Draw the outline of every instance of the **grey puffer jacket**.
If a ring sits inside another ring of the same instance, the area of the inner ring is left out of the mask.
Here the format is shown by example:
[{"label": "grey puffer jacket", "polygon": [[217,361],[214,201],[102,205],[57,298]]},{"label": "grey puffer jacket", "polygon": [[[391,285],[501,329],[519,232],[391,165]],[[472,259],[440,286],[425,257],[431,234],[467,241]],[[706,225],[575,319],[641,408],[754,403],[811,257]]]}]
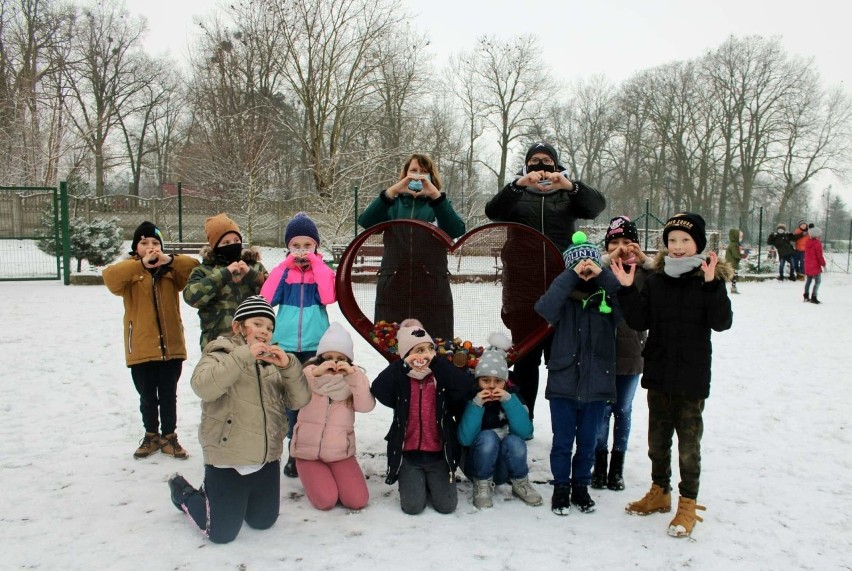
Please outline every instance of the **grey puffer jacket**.
[{"label": "grey puffer jacket", "polygon": [[199,430],[199,440],[202,446],[205,465],[254,465],[277,461],[282,457],[284,439],[288,431],[288,422],[284,410],[285,406],[296,411],[310,402],[311,393],[298,359],[290,353],[288,367],[282,368],[255,359],[240,335],[220,337],[207,345],[191,379],[192,388],[202,400],[202,418]]}]

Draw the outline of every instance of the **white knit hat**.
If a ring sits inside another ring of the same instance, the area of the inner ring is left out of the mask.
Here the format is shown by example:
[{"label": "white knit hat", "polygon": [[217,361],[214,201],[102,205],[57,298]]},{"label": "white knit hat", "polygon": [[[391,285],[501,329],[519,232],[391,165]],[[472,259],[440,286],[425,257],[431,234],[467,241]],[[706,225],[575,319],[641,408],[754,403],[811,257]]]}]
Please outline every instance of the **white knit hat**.
[{"label": "white knit hat", "polygon": [[508,350],[511,348],[511,343],[505,335],[496,331],[489,336],[488,341],[490,345],[483,353],[475,369],[475,377],[477,378],[489,376],[497,378],[507,382],[509,374],[506,358]]},{"label": "white knit hat", "polygon": [[316,354],[321,355],[330,351],[335,351],[341,353],[347,357],[350,361],[354,361],[354,351],[352,338],[348,331],[338,322],[331,322],[328,328],[321,338],[317,348]]},{"label": "white knit hat", "polygon": [[433,340],[425,330],[422,324],[416,319],[409,318],[400,323],[400,327],[397,334],[398,346],[398,354],[402,359],[409,353],[414,346],[426,342],[434,344]]}]

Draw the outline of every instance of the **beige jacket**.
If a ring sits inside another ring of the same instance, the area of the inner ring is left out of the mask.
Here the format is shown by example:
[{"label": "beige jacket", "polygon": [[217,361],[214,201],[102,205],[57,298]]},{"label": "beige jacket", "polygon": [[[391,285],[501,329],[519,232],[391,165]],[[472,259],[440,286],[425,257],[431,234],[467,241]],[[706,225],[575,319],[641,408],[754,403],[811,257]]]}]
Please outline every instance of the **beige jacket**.
[{"label": "beige jacket", "polygon": [[288,366],[282,369],[274,365],[255,360],[241,336],[215,339],[208,344],[192,375],[191,387],[202,400],[202,418],[199,430],[199,440],[202,446],[205,464],[218,465],[249,465],[266,463],[280,460],[283,450],[283,442],[288,430],[288,424],[284,410],[285,406],[297,411],[311,400],[311,393],[298,360],[290,353]]}]

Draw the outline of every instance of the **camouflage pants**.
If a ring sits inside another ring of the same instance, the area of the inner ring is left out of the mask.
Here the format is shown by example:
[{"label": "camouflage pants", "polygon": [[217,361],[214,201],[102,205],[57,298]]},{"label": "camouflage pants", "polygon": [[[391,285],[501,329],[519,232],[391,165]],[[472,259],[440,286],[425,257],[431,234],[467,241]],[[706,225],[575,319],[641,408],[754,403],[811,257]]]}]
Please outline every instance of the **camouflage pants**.
[{"label": "camouflage pants", "polygon": [[667,491],[671,489],[671,454],[673,433],[677,432],[680,477],[679,490],[680,495],[689,498],[696,499],[698,494],[701,465],[700,445],[703,432],[703,419],[704,399],[691,399],[654,390],[648,390],[649,423],[648,432],[649,457],[652,463],[652,481]]}]

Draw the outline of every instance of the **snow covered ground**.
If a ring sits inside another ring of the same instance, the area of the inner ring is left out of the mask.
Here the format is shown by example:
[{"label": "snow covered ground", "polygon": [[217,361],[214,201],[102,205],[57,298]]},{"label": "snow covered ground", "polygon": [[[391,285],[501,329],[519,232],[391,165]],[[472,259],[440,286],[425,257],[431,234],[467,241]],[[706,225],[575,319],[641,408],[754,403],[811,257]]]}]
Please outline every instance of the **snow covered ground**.
[{"label": "snow covered ground", "polygon": [[[196,436],[200,404],[188,379],[198,358],[198,319],[192,307],[182,307],[190,353],[179,388],[179,436],[192,456],[183,462],[158,454],[144,461],[131,458],[142,434],[137,398],[122,356],[122,301],[100,286],[65,287],[56,282],[0,283],[3,306],[0,333],[0,478],[0,536],[3,544],[0,568],[63,569],[467,569],[554,569],[572,566],[584,569],[852,569],[852,453],[852,403],[848,373],[852,368],[849,322],[852,315],[852,275],[827,274],[820,292],[821,306],[801,302],[802,282],[740,283],[740,296],[733,296],[734,328],[714,337],[714,382],[706,408],[701,503],[708,507],[691,540],[677,540],[665,534],[670,515],[626,516],[623,505],[642,496],[651,483],[646,449],[647,410],[642,389],[634,401],[634,428],[626,463],[626,491],[593,491],[597,512],[558,517],[549,512],[549,415],[545,400],[537,410],[535,438],[529,444],[531,475],[547,504],[531,508],[512,498],[506,485],[498,489],[494,509],[478,511],[470,503],[471,484],[461,482],[459,510],[450,516],[429,510],[416,517],[401,513],[396,488],[384,484],[386,434],[392,414],[382,406],[357,419],[359,459],[368,477],[372,503],[359,513],[314,511],[297,480],[283,478],[280,519],[272,529],[261,533],[244,527],[234,544],[212,545],[170,504],[166,479],[177,470],[198,486],[204,469]],[[357,336],[356,359],[374,378],[385,361]],[[334,305],[332,319],[343,319]]]}]

